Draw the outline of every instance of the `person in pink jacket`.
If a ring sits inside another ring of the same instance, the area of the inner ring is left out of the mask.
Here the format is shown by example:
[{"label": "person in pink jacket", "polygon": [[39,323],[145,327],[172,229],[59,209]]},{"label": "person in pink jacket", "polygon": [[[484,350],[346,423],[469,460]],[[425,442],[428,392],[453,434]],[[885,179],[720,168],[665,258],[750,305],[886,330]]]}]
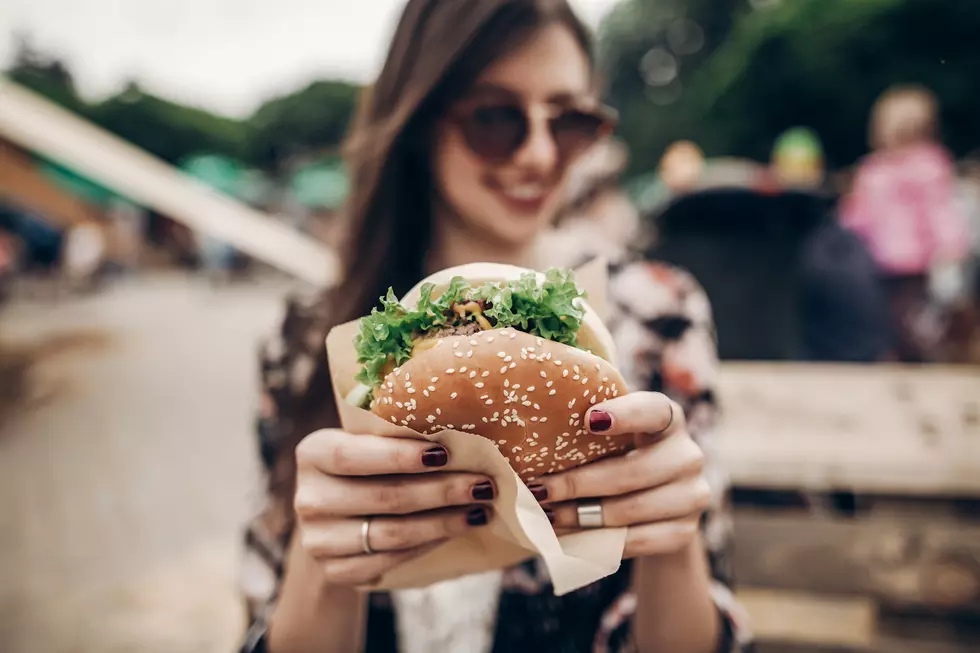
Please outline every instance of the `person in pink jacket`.
[{"label": "person in pink jacket", "polygon": [[938,141],[938,109],[935,95],[922,87],[902,86],[890,89],[879,98],[872,112],[870,134],[873,151],[860,165],[850,194],[844,201],[841,214],[843,223],[857,234],[869,248],[881,273],[890,302],[896,329],[896,357],[905,362],[935,361],[937,347],[942,336],[942,325],[935,308],[929,302],[929,275],[959,262],[967,255],[968,241],[966,224],[955,198],[955,167],[951,155]]}]

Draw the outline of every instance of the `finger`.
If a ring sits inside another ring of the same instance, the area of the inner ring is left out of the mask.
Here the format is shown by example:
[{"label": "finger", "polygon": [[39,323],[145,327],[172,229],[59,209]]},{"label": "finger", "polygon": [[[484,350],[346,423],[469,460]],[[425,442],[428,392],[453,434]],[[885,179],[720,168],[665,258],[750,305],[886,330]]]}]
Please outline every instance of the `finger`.
[{"label": "finger", "polygon": [[[619,496],[607,497],[601,500],[604,526],[617,527],[668,521],[699,515],[705,511],[710,503],[711,495],[706,479],[699,476],[647,490]],[[554,515],[553,522],[556,528],[579,528],[578,511],[579,501],[569,501],[546,506]]]},{"label": "finger", "polygon": [[370,477],[337,477],[314,473],[305,475],[298,485],[293,504],[298,515],[305,520],[336,516],[401,515],[470,504],[491,501],[497,493],[490,478],[480,474],[447,472],[435,474]]},{"label": "finger", "polygon": [[655,434],[661,437],[687,430],[683,411],[679,405],[662,393],[650,392],[635,392],[608,400],[590,408],[587,414],[587,423],[592,433],[606,435],[645,434]]},{"label": "finger", "polygon": [[352,434],[334,429],[325,429],[313,433],[304,438],[296,448],[297,464],[298,469],[313,468],[327,474],[346,476],[360,476],[394,474],[411,474],[432,471],[446,465],[448,461],[448,452],[444,446],[427,441],[408,438],[399,438],[362,434]]},{"label": "finger", "polygon": [[565,471],[539,478],[530,488],[533,494],[541,501],[558,502],[576,499],[622,495],[662,485],[683,477],[699,475],[703,467],[704,454],[698,445],[688,437],[676,437],[663,440],[646,447],[633,450],[623,456],[604,459]]},{"label": "finger", "polygon": [[[370,519],[367,534],[368,545],[373,552],[380,553],[409,550],[420,546],[457,537],[473,529],[488,524],[492,510],[487,506],[471,506],[467,508],[456,508],[403,517],[378,517]],[[365,554],[362,540],[364,519],[346,519],[319,526],[315,524],[304,528],[301,537],[302,546],[315,558],[343,557]]]},{"label": "finger", "polygon": [[640,556],[658,555],[676,552],[691,544],[697,536],[699,529],[699,520],[694,518],[684,519],[633,526],[628,529],[626,543],[624,551],[624,558],[632,558]]},{"label": "finger", "polygon": [[394,567],[424,555],[444,542],[434,542],[427,545],[404,551],[389,552],[348,557],[329,558],[321,561],[321,567],[326,581],[331,584],[338,585],[365,585],[374,583],[385,573]]}]

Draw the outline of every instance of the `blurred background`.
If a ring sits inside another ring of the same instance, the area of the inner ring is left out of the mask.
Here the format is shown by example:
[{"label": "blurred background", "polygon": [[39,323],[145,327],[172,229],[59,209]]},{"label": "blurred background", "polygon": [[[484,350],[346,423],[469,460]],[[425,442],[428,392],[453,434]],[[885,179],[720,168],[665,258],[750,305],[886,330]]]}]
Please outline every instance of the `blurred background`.
[{"label": "blurred background", "polygon": [[[619,135],[582,162],[555,237],[567,257],[599,231],[694,271],[712,298],[718,324],[724,421],[717,445],[735,484],[736,573],[763,652],[960,653],[980,650],[980,71],[980,4],[962,0],[572,0],[595,30],[607,99],[622,114]],[[6,0],[0,8],[0,524],[0,649],[6,653],[232,652],[245,622],[236,587],[241,523],[257,508],[260,491],[252,415],[257,412],[257,342],[276,326],[286,295],[327,284],[333,279],[340,212],[349,186],[339,149],[361,88],[377,73],[402,1],[281,0],[275,3],[237,0]],[[938,264],[898,275],[885,255],[890,232],[876,228],[876,215],[902,209],[882,187],[934,173],[919,160],[890,154],[920,144],[953,173],[949,184],[921,204],[928,220],[945,221],[952,245]]]}]

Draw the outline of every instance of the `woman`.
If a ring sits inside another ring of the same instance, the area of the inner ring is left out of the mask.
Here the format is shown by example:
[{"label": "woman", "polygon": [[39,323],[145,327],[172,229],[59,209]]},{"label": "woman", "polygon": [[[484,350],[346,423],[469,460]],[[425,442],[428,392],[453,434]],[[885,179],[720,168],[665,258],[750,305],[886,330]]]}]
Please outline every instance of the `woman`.
[{"label": "woman", "polygon": [[[570,595],[555,598],[543,567],[533,560],[506,571],[472,576],[418,590],[366,595],[355,590],[396,564],[408,562],[435,543],[491,521],[492,482],[477,475],[439,472],[453,453],[431,443],[340,432],[323,352],[327,328],[367,313],[390,285],[401,295],[430,271],[481,259],[536,266],[538,237],[557,213],[568,164],[609,130],[609,119],[595,101],[588,36],[563,0],[411,0],[401,18],[383,70],[363,103],[350,145],[352,179],[345,273],[329,299],[307,308],[293,301],[278,340],[267,347],[264,363],[265,397],[261,432],[270,485],[269,508],[249,528],[245,588],[254,621],[242,651],[311,652],[658,651],[701,653],[742,650],[746,637],[727,587],[727,520],[718,512],[723,482],[709,498],[704,479],[704,457],[692,438],[703,436],[712,423],[712,337],[708,304],[690,277],[666,268],[628,265],[618,270],[612,288],[620,314],[611,327],[627,356],[620,367],[633,387],[669,390],[678,404],[655,392],[638,392],[595,407],[589,417],[592,431],[644,433],[645,445],[635,454],[547,477],[533,491],[561,526],[577,526],[577,500],[601,496],[605,524],[628,526],[627,561],[618,573]],[[371,518],[367,547],[361,528]]]},{"label": "woman", "polygon": [[889,298],[897,339],[897,357],[904,362],[925,362],[937,359],[943,329],[929,295],[929,277],[956,271],[967,252],[968,238],[965,222],[955,199],[955,170],[951,156],[938,141],[938,108],[935,96],[924,88],[903,86],[891,89],[882,95],[874,107],[871,122],[871,144],[875,151],[860,165],[850,194],[842,207],[842,222],[865,241],[875,259]]}]

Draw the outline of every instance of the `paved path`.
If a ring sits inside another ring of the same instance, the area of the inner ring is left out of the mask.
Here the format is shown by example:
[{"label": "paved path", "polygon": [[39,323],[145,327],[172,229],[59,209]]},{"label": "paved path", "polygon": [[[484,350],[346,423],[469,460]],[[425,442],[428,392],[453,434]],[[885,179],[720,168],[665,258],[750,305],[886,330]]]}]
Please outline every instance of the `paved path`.
[{"label": "paved path", "polygon": [[282,282],[214,291],[202,283],[176,275],[129,282],[99,296],[52,304],[22,303],[3,308],[0,320],[5,339],[31,339],[72,328],[95,328],[109,333],[111,345],[106,351],[67,354],[41,367],[42,379],[64,379],[67,387],[48,405],[19,416],[0,432],[0,649],[5,653],[205,653],[231,650],[242,618],[234,593],[238,527],[257,503],[251,417],[255,402],[255,347],[259,336],[274,326],[285,286]]}]

